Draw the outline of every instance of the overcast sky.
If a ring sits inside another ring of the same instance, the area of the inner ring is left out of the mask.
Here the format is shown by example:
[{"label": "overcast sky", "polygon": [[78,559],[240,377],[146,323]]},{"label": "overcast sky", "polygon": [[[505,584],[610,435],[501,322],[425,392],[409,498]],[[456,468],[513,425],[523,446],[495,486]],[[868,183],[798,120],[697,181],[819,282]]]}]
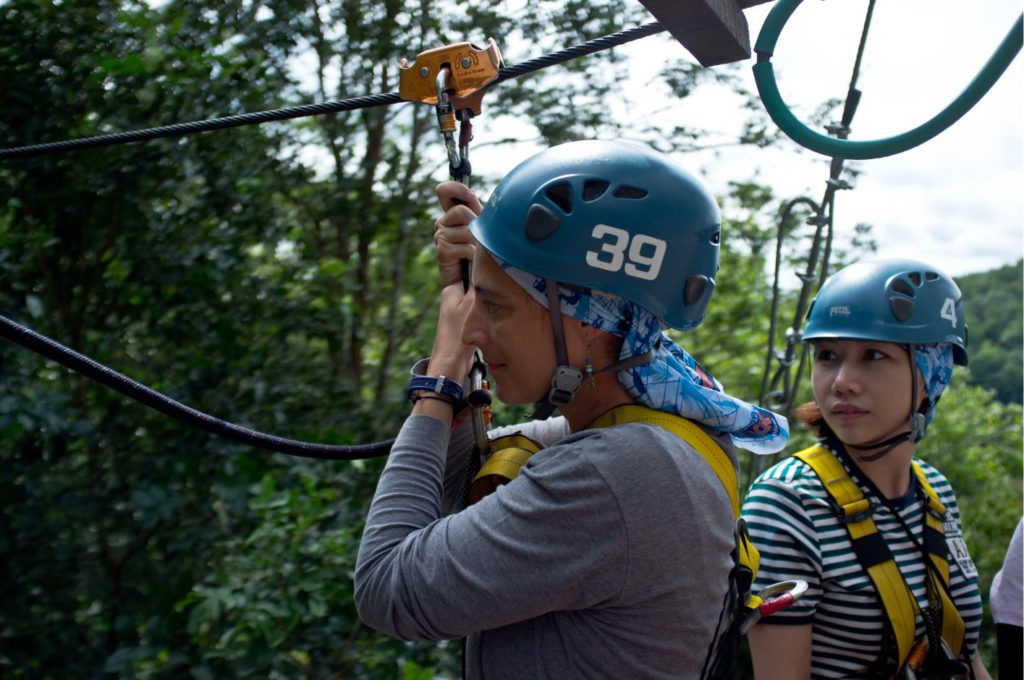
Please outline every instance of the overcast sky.
[{"label": "overcast sky", "polygon": [[[860,171],[854,190],[838,194],[835,214],[838,241],[848,241],[857,222],[873,223],[881,255],[923,258],[956,276],[1015,262],[1024,255],[1024,57],[1019,56],[984,99],[956,124],[926,144],[895,156],[852,164]],[[991,0],[969,5],[953,0],[903,0],[876,3],[858,85],[864,94],[852,126],[851,140],[893,136],[924,123],[954,99],[986,62],[1022,11],[1018,0]],[[804,121],[827,98],[845,98],[868,1],[803,2],[783,30],[772,60],[783,97]],[[701,172],[713,187],[721,190],[728,181],[758,177],[786,198],[805,194],[820,201],[828,174],[827,159],[787,143],[777,150],[738,149],[687,155],[679,160]],[[702,86],[679,110],[657,113],[666,100],[657,96],[657,83],[637,81],[639,89],[628,115],[672,115],[677,122],[728,132],[737,128],[742,117],[729,93]],[[641,64],[686,52],[665,33],[619,48]],[[474,154],[474,165],[498,177],[535,150],[527,146]],[[773,2],[746,11],[753,44]],[[509,64],[540,55],[512,53],[514,46],[501,46]],[[486,118],[476,125],[477,142],[487,141],[492,135]],[[755,90],[749,60],[742,63],[742,77],[751,90]]]}]

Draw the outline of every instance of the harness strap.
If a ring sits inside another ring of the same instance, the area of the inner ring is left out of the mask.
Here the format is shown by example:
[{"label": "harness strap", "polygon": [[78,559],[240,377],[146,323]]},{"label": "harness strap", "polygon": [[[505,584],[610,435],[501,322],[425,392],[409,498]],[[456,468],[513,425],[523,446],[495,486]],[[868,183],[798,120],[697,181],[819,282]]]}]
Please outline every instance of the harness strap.
[{"label": "harness strap", "polygon": [[[948,587],[949,581],[949,567],[944,529],[942,519],[945,515],[945,508],[939,500],[936,493],[927,480],[922,469],[914,462],[913,469],[916,477],[928,500],[928,507],[926,511],[925,547],[928,552],[932,562],[942,581],[937,594],[941,603],[943,613],[942,622],[942,636],[949,646],[954,656],[960,657],[967,627],[951,599]],[[947,610],[953,615],[946,615]]]},{"label": "harness strap", "polygon": [[[814,471],[830,496],[850,537],[854,552],[875,586],[896,639],[898,650],[898,667],[902,667],[909,655],[914,642],[917,615],[921,612],[917,602],[901,573],[892,554],[872,518],[872,506],[859,486],[850,477],[846,469],[833,453],[820,445],[793,454]],[[927,497],[925,548],[942,581],[937,589],[942,613],[942,636],[954,654],[959,657],[964,638],[965,627],[962,619],[948,595],[949,572],[942,518],[946,511],[919,466],[915,462],[912,469]]]},{"label": "harness strap", "polygon": [[734,518],[739,518],[740,510],[737,475],[732,463],[721,447],[702,429],[691,421],[683,417],[641,405],[625,405],[610,410],[591,424],[588,428],[598,428],[627,423],[639,422],[661,427],[681,438],[693,447],[710,466],[729,496]]},{"label": "harness strap", "polygon": [[469,488],[469,503],[474,503],[495,490],[499,486],[516,477],[531,456],[542,449],[540,444],[518,432],[492,440],[490,445],[492,452],[473,479]]}]

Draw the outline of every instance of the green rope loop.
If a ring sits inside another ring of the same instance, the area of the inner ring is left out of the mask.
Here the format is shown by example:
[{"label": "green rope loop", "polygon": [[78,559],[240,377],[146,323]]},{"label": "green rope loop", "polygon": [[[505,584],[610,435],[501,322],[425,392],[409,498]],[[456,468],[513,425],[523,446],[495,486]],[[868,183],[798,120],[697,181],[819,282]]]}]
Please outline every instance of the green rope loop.
[{"label": "green rope loop", "polygon": [[899,135],[874,140],[858,141],[838,139],[815,132],[799,121],[781,97],[770,60],[781,30],[802,0],[779,0],[766,19],[754,48],[758,55],[758,62],[753,67],[755,82],[762,101],[771,118],[784,133],[803,147],[830,157],[861,160],[885,157],[906,151],[932,139],[956,122],[982,98],[1005,71],[1020,50],[1024,41],[1024,13],[1020,16],[987,63],[957,98],[930,120],[915,128]]}]

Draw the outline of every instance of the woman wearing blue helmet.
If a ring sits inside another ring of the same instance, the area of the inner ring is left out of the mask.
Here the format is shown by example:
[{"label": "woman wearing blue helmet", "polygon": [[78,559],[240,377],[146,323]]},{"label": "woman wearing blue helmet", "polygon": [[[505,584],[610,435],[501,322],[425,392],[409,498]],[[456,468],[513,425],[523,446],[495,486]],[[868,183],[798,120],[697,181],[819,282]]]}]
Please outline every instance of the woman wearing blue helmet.
[{"label": "woman wearing blue helmet", "polygon": [[[725,394],[715,380],[662,332],[662,324],[690,329],[702,321],[716,281],[720,226],[717,204],[699,182],[665,157],[641,145],[618,142],[576,142],[555,147],[526,160],[506,176],[483,207],[466,187],[449,182],[438,189],[446,211],[434,231],[443,286],[437,334],[425,374],[412,378],[413,409],[394,446],[369,513],[356,567],[355,594],[360,617],[373,627],[402,638],[439,640],[466,636],[465,675],[471,678],[699,678],[726,620],[735,523],[727,490],[705,457],[716,453],[734,475],[734,443],[764,452],[782,449],[787,434],[785,420]],[[513,404],[537,403],[535,422],[518,427],[511,440],[517,452],[539,449],[507,483],[495,484],[487,465],[509,463],[501,448],[488,460],[476,481],[492,479],[483,491],[474,485],[473,504],[462,508],[459,484],[469,463],[469,428],[452,423],[455,402],[476,348],[482,352],[499,398]],[[459,272],[459,258],[473,259],[472,287],[465,294]],[[564,417],[544,420],[556,410]]]},{"label": "woman wearing blue helmet", "polygon": [[825,282],[810,308],[802,339],[813,345],[812,386],[815,401],[797,408],[797,418],[818,431],[820,443],[774,466],[755,480],[743,505],[743,516],[762,557],[757,582],[802,578],[809,588],[797,605],[764,619],[748,636],[758,680],[778,678],[912,678],[989,677],[975,650],[982,613],[977,572],[964,543],[956,497],[944,475],[914,455],[956,364],[967,364],[967,331],[959,289],[950,277],[925,263],[908,260],[889,260],[848,265]]}]

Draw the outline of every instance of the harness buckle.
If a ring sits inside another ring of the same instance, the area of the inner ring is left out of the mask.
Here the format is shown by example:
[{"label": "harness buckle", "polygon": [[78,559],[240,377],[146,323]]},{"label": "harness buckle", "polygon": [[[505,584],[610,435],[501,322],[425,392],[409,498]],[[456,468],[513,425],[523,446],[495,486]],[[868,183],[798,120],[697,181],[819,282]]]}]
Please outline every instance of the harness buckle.
[{"label": "harness buckle", "polygon": [[842,524],[847,525],[863,521],[872,517],[875,508],[869,499],[865,497],[857,501],[841,506],[830,498],[830,501],[836,513],[838,521]]}]

